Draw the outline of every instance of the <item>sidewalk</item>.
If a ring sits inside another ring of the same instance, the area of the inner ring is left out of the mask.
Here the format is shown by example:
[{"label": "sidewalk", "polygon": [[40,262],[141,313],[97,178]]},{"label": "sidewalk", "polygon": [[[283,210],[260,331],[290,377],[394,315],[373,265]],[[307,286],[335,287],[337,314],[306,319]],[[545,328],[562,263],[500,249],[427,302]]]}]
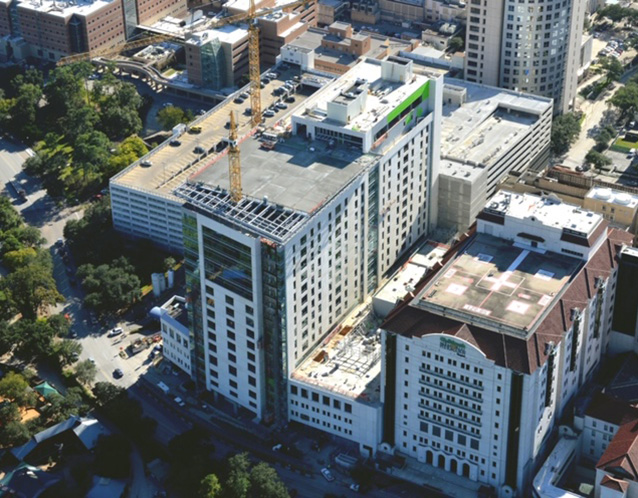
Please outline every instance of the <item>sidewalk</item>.
[{"label": "sidewalk", "polygon": [[393,477],[413,483],[420,486],[427,486],[434,488],[448,496],[458,498],[476,498],[479,490],[482,484],[432,466],[424,463],[420,463],[412,458],[401,455],[405,457],[406,462],[404,467],[400,469],[396,467],[389,467],[385,473]]}]

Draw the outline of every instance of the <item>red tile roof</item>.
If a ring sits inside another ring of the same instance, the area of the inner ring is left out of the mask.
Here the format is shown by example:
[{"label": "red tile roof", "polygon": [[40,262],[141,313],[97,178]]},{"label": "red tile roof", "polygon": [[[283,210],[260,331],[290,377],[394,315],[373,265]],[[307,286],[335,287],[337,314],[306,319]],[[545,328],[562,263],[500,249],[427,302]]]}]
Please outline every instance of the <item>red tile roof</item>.
[{"label": "red tile roof", "polygon": [[[411,298],[407,299],[391,312],[382,326],[384,330],[405,336],[422,336],[432,334],[442,334],[454,336],[467,341],[481,351],[498,365],[523,373],[531,373],[544,364],[547,358],[546,344],[550,342],[558,344],[572,325],[570,310],[575,307],[583,309],[595,292],[595,277],[607,278],[618,264],[616,258],[622,244],[631,245],[633,236],[629,233],[616,229],[609,229],[605,241],[584,266],[574,275],[565,292],[528,339],[517,338],[441,316],[428,311],[411,306]],[[457,244],[446,257],[445,261],[452,259],[464,244]],[[417,292],[434,276],[431,271],[417,287]]]},{"label": "red tile roof", "polygon": [[600,392],[599,391],[592,399],[584,414],[590,417],[610,423],[614,425],[619,426],[632,421],[638,420],[638,408],[633,407],[626,402],[612,397]]},{"label": "red tile roof", "polygon": [[601,457],[596,467],[614,475],[638,481],[638,421],[632,421],[621,426],[618,431]]},{"label": "red tile roof", "polygon": [[601,480],[601,486],[604,486],[613,490],[625,492],[628,489],[629,485],[627,482],[620,480],[615,479],[607,475]]}]

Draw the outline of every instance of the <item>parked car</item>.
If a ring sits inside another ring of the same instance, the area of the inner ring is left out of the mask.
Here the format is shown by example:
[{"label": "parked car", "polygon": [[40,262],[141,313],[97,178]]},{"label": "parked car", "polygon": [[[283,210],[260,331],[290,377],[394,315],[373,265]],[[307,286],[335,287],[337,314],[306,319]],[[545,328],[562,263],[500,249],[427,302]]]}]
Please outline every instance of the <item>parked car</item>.
[{"label": "parked car", "polygon": [[186,404],[185,403],[180,397],[175,397],[174,400],[180,407],[185,407]]},{"label": "parked car", "polygon": [[139,164],[143,167],[148,167],[152,166],[152,162],[149,160],[144,160]]},{"label": "parked car", "polygon": [[200,126],[193,126],[189,129],[189,133],[193,134],[197,134],[201,133],[202,129],[202,127]]},{"label": "parked car", "polygon": [[198,145],[193,150],[194,153],[197,154],[203,154],[205,153],[205,149],[202,147]]},{"label": "parked car", "polygon": [[119,379],[123,377],[123,371],[120,369],[118,368],[113,371],[113,377],[117,379]]},{"label": "parked car", "polygon": [[242,92],[240,95],[241,98],[245,99],[249,98],[249,93],[246,92]]},{"label": "parked car", "polygon": [[112,338],[110,337],[115,337],[122,334],[123,333],[123,329],[120,327],[116,327],[108,332],[107,337]]},{"label": "parked car", "polygon": [[283,110],[288,108],[288,105],[282,102],[278,102],[276,105],[276,107]]},{"label": "parked car", "polygon": [[267,109],[263,114],[264,117],[273,117],[275,116],[275,112],[273,110],[269,109]]},{"label": "parked car", "polygon": [[234,103],[239,104],[243,103],[244,101],[244,99],[239,96],[234,99]]},{"label": "parked car", "polygon": [[175,147],[179,147],[181,145],[181,141],[177,140],[178,139],[174,139],[169,142],[169,144],[170,146]]},{"label": "parked car", "polygon": [[360,485],[356,483],[352,483],[351,485],[350,483],[349,489],[355,492],[359,492],[360,488]]},{"label": "parked car", "polygon": [[331,482],[335,480],[335,478],[329,469],[325,468],[321,468],[321,473],[325,479],[329,482]]}]

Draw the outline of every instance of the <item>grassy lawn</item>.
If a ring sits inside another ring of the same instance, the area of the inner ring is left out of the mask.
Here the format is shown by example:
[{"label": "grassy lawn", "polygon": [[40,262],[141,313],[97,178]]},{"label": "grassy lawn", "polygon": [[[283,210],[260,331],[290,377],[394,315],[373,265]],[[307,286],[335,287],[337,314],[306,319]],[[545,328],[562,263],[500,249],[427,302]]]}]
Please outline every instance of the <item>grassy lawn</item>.
[{"label": "grassy lawn", "polygon": [[173,68],[169,68],[168,70],[163,73],[163,76],[168,77],[170,77],[176,74],[177,71]]},{"label": "grassy lawn", "polygon": [[629,152],[630,149],[638,149],[638,141],[634,142],[628,141],[621,138],[618,138],[612,145],[610,148],[613,150],[621,152]]}]

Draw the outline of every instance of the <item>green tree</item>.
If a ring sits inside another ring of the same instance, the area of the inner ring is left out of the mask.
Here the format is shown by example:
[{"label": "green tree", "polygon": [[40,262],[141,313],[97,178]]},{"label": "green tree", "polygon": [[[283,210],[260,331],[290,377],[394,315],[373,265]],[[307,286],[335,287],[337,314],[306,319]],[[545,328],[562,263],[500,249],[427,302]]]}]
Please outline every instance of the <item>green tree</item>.
[{"label": "green tree", "polygon": [[593,166],[600,171],[603,167],[611,164],[612,160],[594,149],[593,149],[588,152],[585,158],[585,162]]},{"label": "green tree", "polygon": [[567,113],[555,118],[552,124],[551,141],[551,150],[556,155],[561,155],[567,152],[570,146],[578,136],[580,132],[580,125],[579,118],[573,113]]},{"label": "green tree", "polygon": [[203,478],[200,484],[200,488],[198,494],[199,498],[217,498],[221,497],[221,485],[218,478],[215,474],[209,474]]},{"label": "green tree", "polygon": [[78,415],[82,416],[86,414],[89,409],[88,405],[84,402],[83,393],[82,389],[78,387],[68,388],[65,396],[54,393],[49,396],[48,402],[41,410],[43,418],[47,424],[53,424],[58,423],[67,419],[73,415]]},{"label": "green tree", "polygon": [[248,498],[251,484],[250,479],[250,462],[247,453],[243,453],[235,455],[228,460],[228,475],[223,486],[224,494],[224,498]]},{"label": "green tree", "polygon": [[97,373],[97,369],[95,365],[92,361],[88,360],[83,360],[85,361],[78,362],[75,367],[75,375],[78,381],[82,383],[87,385],[91,383],[94,379]]},{"label": "green tree", "polygon": [[35,68],[29,68],[22,74],[18,74],[11,80],[11,85],[15,94],[17,94],[22,86],[25,84],[31,84],[36,86],[42,89],[44,86],[44,76],[42,72]]},{"label": "green tree", "polygon": [[168,130],[181,123],[185,123],[189,122],[188,115],[182,108],[171,105],[163,108],[158,112],[157,118],[159,122],[163,129]]},{"label": "green tree", "polygon": [[95,203],[86,210],[82,219],[78,220],[71,220],[65,225],[64,235],[68,242],[76,262],[80,265],[89,262],[98,264],[110,262],[120,254],[123,242],[120,235],[113,230],[110,204],[107,198]]},{"label": "green tree", "polygon": [[78,269],[78,275],[87,294],[85,298],[85,305],[100,312],[114,312],[129,306],[141,298],[141,284],[139,279],[134,273],[134,269],[125,258],[121,256],[110,265],[105,264],[95,267],[91,264],[83,265]]},{"label": "green tree", "polygon": [[52,351],[52,340],[55,334],[54,330],[50,327],[47,320],[43,319],[31,320],[33,319],[22,319],[11,326],[12,332],[16,342],[16,355],[24,360],[41,359],[48,357]]},{"label": "green tree", "polygon": [[57,354],[59,357],[62,365],[66,365],[71,364],[74,360],[82,351],[82,345],[77,341],[72,340],[68,339],[64,339],[56,344],[56,350]]},{"label": "green tree", "polygon": [[26,83],[21,86],[15,99],[14,104],[10,112],[11,117],[10,124],[12,131],[21,137],[27,140],[37,139],[41,134],[40,129],[37,123],[37,115],[39,107],[39,103],[42,98],[42,89],[30,83]]},{"label": "green tree", "polygon": [[463,38],[457,36],[452,38],[449,42],[448,47],[449,52],[454,53],[458,52],[463,50],[465,44]]},{"label": "green tree", "polygon": [[624,72],[624,68],[621,62],[617,59],[613,57],[601,57],[600,62],[601,66],[606,73],[606,82],[616,81],[620,79]]},{"label": "green tree", "polygon": [[30,390],[27,381],[21,375],[14,372],[8,372],[0,381],[0,396],[16,403],[21,406],[27,406],[32,399],[25,395],[26,392]]},{"label": "green tree", "polygon": [[71,143],[75,143],[79,136],[89,134],[93,131],[96,126],[100,121],[100,117],[94,107],[86,105],[75,108],[69,109],[68,113],[62,119],[62,127],[66,137]]},{"label": "green tree", "polygon": [[33,319],[37,317],[38,312],[49,306],[63,301],[63,298],[57,290],[55,281],[52,275],[51,268],[41,264],[30,264],[11,273],[2,281],[4,291],[8,294],[11,302],[24,318],[29,319]]},{"label": "green tree", "polygon": [[254,466],[250,473],[250,490],[252,496],[257,496],[261,498],[290,498],[287,490],[274,468],[263,461]]},{"label": "green tree", "polygon": [[65,337],[68,335],[70,328],[70,324],[69,319],[62,314],[56,314],[49,317],[47,321],[49,326],[53,331],[54,335],[58,337]]},{"label": "green tree", "polygon": [[21,418],[18,405],[14,403],[2,403],[0,406],[0,427],[5,426],[11,422],[17,421]]},{"label": "green tree", "polygon": [[73,153],[73,163],[77,174],[80,174],[82,179],[87,182],[92,180],[101,181],[103,172],[105,171],[109,160],[111,144],[107,136],[103,133],[99,131],[95,130],[78,136],[75,145]]},{"label": "green tree", "polygon": [[20,227],[23,223],[23,219],[15,209],[11,203],[10,199],[5,196],[0,196],[0,233],[2,233],[13,228]]},{"label": "green tree", "polygon": [[5,267],[11,271],[15,271],[17,269],[28,265],[36,260],[37,256],[37,251],[31,247],[25,247],[19,249],[10,251],[4,254],[2,259]]},{"label": "green tree", "polygon": [[124,389],[109,382],[97,382],[94,386],[92,391],[97,401],[100,406],[106,405],[110,403],[117,398],[121,396],[125,393]]},{"label": "green tree", "polygon": [[142,128],[142,122],[139,114],[139,110],[142,105],[142,99],[134,85],[130,83],[117,80],[116,84],[112,86],[112,91],[106,94],[100,102],[100,110],[102,126],[103,131],[112,139],[124,137],[139,133]]},{"label": "green tree", "polygon": [[57,67],[49,74],[49,78],[44,90],[47,102],[48,112],[53,116],[60,118],[68,115],[71,110],[80,108],[86,103],[86,92],[85,81],[93,71],[91,64],[87,62],[79,62],[73,64]]},{"label": "green tree", "polygon": [[613,96],[607,101],[620,110],[623,117],[626,117],[635,113],[638,109],[638,84],[632,81],[617,90]]},{"label": "green tree", "polygon": [[124,169],[137,160],[148,153],[148,149],[141,138],[135,135],[132,135],[125,139],[117,148],[115,153],[110,156],[107,176],[112,176],[120,171]]},{"label": "green tree", "polygon": [[25,425],[19,421],[16,420],[8,423],[7,425],[0,428],[0,444],[4,447],[9,447],[21,445],[28,441],[30,436],[29,431]]}]

